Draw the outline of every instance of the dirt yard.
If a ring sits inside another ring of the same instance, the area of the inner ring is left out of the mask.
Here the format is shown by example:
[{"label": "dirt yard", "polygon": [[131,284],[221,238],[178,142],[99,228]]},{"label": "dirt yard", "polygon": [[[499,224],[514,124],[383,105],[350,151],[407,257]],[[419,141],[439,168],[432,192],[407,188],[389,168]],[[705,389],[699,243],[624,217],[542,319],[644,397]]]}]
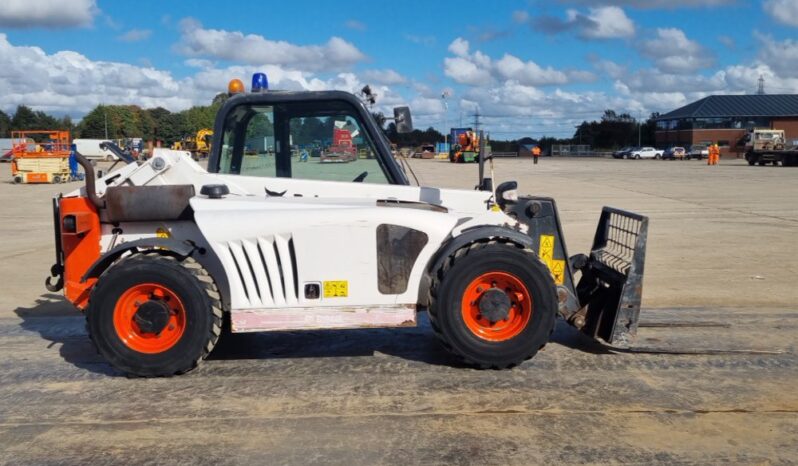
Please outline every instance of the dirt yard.
[{"label": "dirt yard", "polygon": [[[188,375],[167,379],[129,379],[119,375],[95,353],[85,331],[83,318],[57,295],[46,292],[43,282],[53,261],[51,196],[79,185],[52,186],[11,185],[7,164],[0,165],[0,256],[4,281],[0,304],[0,464],[108,464],[112,463],[415,464],[793,464],[798,462],[798,309],[798,264],[798,168],[747,166],[744,162],[723,160],[716,168],[697,162],[543,158],[536,167],[530,160],[497,160],[497,180],[516,179],[522,192],[556,198],[570,254],[588,252],[601,206],[611,205],[650,216],[640,346],[674,351],[693,350],[696,354],[614,352],[587,340],[564,324],[558,326],[552,343],[531,361],[510,371],[480,371],[458,365],[436,342],[426,321],[413,329],[226,335],[206,363]],[[410,161],[423,184],[471,189],[477,183],[477,167],[430,160]]]}]

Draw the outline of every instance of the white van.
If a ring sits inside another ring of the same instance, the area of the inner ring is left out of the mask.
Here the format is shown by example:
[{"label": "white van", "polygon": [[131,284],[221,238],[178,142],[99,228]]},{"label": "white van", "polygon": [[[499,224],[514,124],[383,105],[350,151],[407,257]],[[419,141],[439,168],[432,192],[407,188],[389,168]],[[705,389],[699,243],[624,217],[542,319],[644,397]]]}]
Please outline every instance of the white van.
[{"label": "white van", "polygon": [[78,152],[85,157],[91,159],[99,159],[111,161],[119,160],[117,156],[111,152],[100,148],[100,143],[105,142],[110,142],[109,140],[99,139],[75,139],[72,141],[75,145]]}]

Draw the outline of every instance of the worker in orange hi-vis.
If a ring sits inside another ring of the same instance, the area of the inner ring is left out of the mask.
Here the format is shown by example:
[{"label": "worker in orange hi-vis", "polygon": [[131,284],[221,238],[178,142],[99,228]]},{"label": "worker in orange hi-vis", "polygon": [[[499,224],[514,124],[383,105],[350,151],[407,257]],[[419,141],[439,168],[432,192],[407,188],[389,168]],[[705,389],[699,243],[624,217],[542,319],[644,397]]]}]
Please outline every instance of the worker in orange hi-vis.
[{"label": "worker in orange hi-vis", "polygon": [[531,151],[532,153],[534,164],[537,164],[541,153],[541,150],[539,146],[534,146]]},{"label": "worker in orange hi-vis", "polygon": [[718,165],[720,154],[719,146],[716,143],[711,145],[708,149],[708,165]]}]

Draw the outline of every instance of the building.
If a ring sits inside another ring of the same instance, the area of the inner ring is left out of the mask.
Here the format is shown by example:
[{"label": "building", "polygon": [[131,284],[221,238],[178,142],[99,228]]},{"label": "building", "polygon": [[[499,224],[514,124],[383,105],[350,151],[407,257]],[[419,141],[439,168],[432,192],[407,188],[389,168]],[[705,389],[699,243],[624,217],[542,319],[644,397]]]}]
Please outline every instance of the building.
[{"label": "building", "polygon": [[682,146],[688,148],[693,145],[719,144],[722,156],[733,157],[742,157],[744,153],[745,137],[748,129],[755,128],[784,129],[787,141],[798,141],[798,94],[788,95],[719,95],[709,96],[658,117],[656,132],[656,145],[660,148],[675,146]]}]

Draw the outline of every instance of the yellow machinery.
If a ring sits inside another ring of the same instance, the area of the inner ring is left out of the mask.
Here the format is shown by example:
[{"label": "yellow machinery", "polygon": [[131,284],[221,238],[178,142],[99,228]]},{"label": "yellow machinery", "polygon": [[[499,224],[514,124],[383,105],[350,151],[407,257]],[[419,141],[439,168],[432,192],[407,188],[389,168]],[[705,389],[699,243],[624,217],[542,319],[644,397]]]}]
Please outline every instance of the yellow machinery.
[{"label": "yellow machinery", "polygon": [[[12,156],[11,169],[14,183],[59,183],[71,181],[69,163],[71,138],[69,131],[12,131]],[[41,142],[30,142],[39,139]]]},{"label": "yellow machinery", "polygon": [[189,151],[191,154],[193,159],[196,160],[207,157],[210,151],[213,133],[212,129],[204,128],[197,131],[196,135],[187,136],[176,142],[172,145],[171,149]]}]

